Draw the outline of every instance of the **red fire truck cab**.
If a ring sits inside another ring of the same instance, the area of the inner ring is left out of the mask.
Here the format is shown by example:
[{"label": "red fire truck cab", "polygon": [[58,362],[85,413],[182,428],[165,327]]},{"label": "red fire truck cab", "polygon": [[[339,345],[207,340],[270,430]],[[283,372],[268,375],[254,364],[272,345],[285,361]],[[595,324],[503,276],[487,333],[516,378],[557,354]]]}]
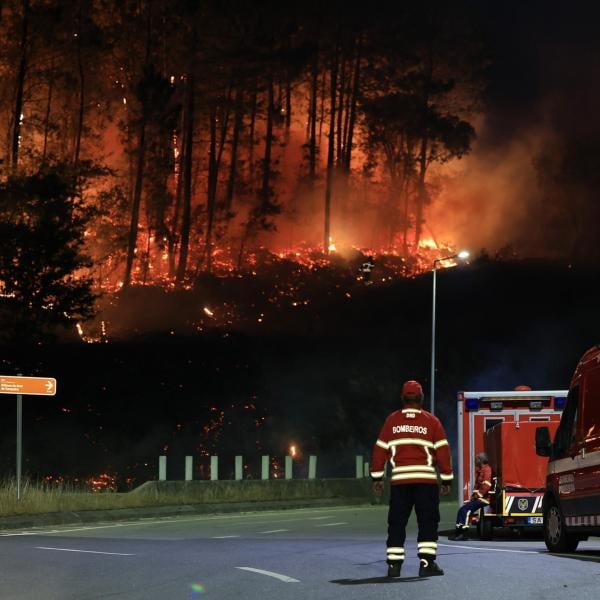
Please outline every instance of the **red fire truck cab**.
[{"label": "red fire truck cab", "polygon": [[548,427],[538,427],[536,433],[536,450],[538,455],[550,457],[547,470],[545,494],[543,500],[543,523],[546,546],[550,552],[569,552],[575,550],[579,542],[591,535],[600,536],[600,346],[595,346],[585,353],[578,364],[570,384],[566,405],[557,431],[552,443]]}]

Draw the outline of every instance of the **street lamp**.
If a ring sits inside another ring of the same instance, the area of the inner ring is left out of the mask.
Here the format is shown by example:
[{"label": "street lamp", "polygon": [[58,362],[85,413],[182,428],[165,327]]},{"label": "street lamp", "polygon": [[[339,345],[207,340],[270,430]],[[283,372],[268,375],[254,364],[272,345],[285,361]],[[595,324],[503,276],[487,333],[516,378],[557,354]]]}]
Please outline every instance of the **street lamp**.
[{"label": "street lamp", "polygon": [[433,263],[433,286],[432,309],[432,330],[431,353],[430,395],[431,414],[435,414],[435,346],[436,322],[436,283],[437,263],[456,259],[465,260],[469,258],[470,254],[467,250],[463,250],[455,254],[447,257],[435,259]]}]

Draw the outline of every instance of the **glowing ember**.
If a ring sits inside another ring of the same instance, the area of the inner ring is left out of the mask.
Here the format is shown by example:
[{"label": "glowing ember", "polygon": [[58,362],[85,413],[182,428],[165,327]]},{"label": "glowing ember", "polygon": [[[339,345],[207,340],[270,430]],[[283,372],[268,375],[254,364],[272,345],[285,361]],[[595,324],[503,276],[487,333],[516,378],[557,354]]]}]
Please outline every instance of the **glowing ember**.
[{"label": "glowing ember", "polygon": [[207,307],[204,307],[203,309],[204,313],[210,317],[212,317],[214,316],[214,312]]},{"label": "glowing ember", "polygon": [[297,454],[297,450],[295,445],[291,445],[289,449],[289,455],[294,458],[295,458]]}]

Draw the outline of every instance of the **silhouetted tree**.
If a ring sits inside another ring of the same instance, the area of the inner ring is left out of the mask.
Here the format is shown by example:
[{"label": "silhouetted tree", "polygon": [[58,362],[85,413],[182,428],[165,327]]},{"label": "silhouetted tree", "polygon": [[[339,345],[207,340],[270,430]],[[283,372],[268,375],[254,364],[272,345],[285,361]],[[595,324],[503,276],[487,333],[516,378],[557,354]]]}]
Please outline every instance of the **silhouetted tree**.
[{"label": "silhouetted tree", "polygon": [[5,340],[28,341],[46,337],[57,326],[68,326],[92,316],[95,297],[92,291],[92,280],[81,273],[92,264],[83,251],[85,228],[91,215],[75,192],[71,173],[62,167],[55,167],[32,175],[13,177],[0,186],[0,290],[3,309],[0,315],[2,322],[0,329]]}]

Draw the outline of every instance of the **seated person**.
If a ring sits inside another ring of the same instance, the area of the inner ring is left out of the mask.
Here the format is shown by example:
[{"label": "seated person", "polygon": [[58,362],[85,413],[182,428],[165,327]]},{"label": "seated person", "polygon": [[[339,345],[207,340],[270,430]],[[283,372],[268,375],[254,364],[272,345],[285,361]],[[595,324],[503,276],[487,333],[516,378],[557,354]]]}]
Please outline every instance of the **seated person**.
[{"label": "seated person", "polygon": [[475,458],[475,480],[474,491],[469,500],[464,503],[462,507],[458,510],[456,522],[456,530],[454,536],[449,537],[450,540],[457,541],[464,541],[468,540],[469,519],[472,512],[479,510],[483,507],[489,505],[490,501],[489,497],[492,486],[492,472],[486,453],[479,453]]}]

